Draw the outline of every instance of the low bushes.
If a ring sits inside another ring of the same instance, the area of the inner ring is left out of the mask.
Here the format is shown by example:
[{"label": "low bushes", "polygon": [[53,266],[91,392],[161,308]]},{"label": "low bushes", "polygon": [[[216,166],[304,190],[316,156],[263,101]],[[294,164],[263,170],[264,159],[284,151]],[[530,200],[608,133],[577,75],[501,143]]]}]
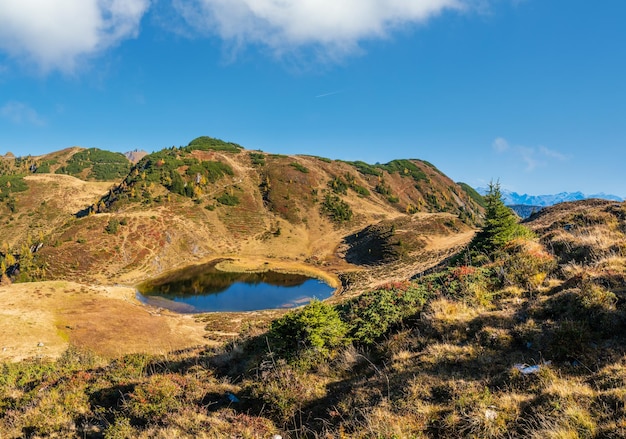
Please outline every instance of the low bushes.
[{"label": "low bushes", "polygon": [[322,204],[321,208],[322,212],[329,216],[332,220],[339,223],[348,221],[352,220],[353,212],[349,205],[339,197],[331,194],[327,194]]},{"label": "low bushes", "polygon": [[336,310],[331,305],[315,300],[299,311],[292,312],[273,322],[269,334],[287,356],[292,356],[304,350],[312,350],[324,356],[328,356],[332,349],[345,344],[347,329]]},{"label": "low bushes", "polygon": [[340,307],[343,319],[348,322],[350,330],[350,335],[358,342],[367,344],[372,343],[386,333],[392,326],[400,324],[403,320],[418,313],[431,295],[432,291],[428,288],[427,284],[412,282],[394,282],[386,285],[373,291],[366,293]]}]

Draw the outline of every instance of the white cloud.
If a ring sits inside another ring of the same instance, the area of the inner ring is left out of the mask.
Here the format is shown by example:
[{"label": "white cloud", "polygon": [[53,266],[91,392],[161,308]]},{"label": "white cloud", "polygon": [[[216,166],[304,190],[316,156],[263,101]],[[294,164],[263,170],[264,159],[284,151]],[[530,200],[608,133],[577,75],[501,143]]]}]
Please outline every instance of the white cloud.
[{"label": "white cloud", "polygon": [[525,169],[530,172],[537,168],[546,166],[552,161],[565,161],[569,157],[561,153],[541,145],[537,147],[531,147],[520,145],[511,145],[506,139],[499,137],[492,142],[492,148],[498,153],[508,153],[525,164]]},{"label": "white cloud", "polygon": [[505,139],[501,137],[497,137],[492,144],[493,149],[498,152],[503,152],[508,150],[510,146],[509,145],[506,139]]},{"label": "white cloud", "polygon": [[148,8],[150,0],[2,0],[0,4],[0,49],[15,58],[33,63],[44,71],[56,69],[67,72],[74,70],[79,59],[106,49],[118,43],[123,39],[135,37],[138,33],[140,20]]},{"label": "white cloud", "polygon": [[28,105],[24,103],[16,101],[10,101],[0,108],[0,117],[1,117],[15,124],[21,125],[25,124],[30,125],[41,126],[45,125],[45,120],[32,108]]},{"label": "white cloud", "polygon": [[539,146],[538,148],[538,152],[542,155],[546,157],[557,159],[557,160],[562,161],[567,159],[567,156],[559,152],[550,149],[544,146]]},{"label": "white cloud", "polygon": [[541,161],[537,157],[536,150],[533,148],[521,146],[517,146],[516,149],[516,153],[520,156],[522,160],[526,165],[526,170],[531,171],[540,166],[546,165]]},{"label": "white cloud", "polygon": [[339,58],[357,49],[359,41],[370,38],[384,38],[397,29],[410,24],[426,22],[430,18],[448,9],[462,9],[472,0],[173,0],[174,6],[194,29],[209,33],[213,33],[237,47],[248,44],[259,44],[267,46],[277,54],[303,47],[316,47],[328,58]]}]

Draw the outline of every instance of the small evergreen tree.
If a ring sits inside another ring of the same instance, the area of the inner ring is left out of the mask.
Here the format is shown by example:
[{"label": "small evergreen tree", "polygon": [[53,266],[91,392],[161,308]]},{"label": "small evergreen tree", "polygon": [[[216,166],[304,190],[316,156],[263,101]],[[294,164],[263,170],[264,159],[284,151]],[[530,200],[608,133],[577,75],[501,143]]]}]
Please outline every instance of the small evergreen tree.
[{"label": "small evergreen tree", "polygon": [[503,204],[499,182],[494,183],[492,181],[489,185],[489,193],[484,197],[486,206],[485,223],[481,230],[476,236],[472,242],[470,247],[475,250],[487,253],[491,253],[502,248],[509,242],[516,238],[523,237],[529,237],[533,234],[527,228],[519,224],[517,219],[512,210]]}]

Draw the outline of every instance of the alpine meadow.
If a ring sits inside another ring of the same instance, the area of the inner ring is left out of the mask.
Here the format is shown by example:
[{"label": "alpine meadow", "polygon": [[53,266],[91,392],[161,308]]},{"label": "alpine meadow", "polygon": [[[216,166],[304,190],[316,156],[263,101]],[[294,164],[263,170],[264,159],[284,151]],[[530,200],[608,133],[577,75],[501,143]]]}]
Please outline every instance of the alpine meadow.
[{"label": "alpine meadow", "polygon": [[3,0],[0,4],[0,439],[287,439],[626,438],[626,181],[622,177],[626,158],[625,3],[620,0],[552,2],[536,0],[111,0]]}]

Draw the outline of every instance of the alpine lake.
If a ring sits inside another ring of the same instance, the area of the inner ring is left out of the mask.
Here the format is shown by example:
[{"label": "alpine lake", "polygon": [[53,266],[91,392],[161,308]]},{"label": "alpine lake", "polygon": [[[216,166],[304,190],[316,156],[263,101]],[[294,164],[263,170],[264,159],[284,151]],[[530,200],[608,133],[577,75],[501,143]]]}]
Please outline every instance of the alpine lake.
[{"label": "alpine lake", "polygon": [[331,296],[335,289],[323,281],[306,275],[270,270],[248,270],[235,272],[225,271],[220,266],[222,261],[215,261],[207,264],[188,267],[145,282],[137,286],[137,298],[144,304],[163,308],[180,313],[231,312],[241,312],[262,310],[291,308],[307,304],[314,299],[323,300]]}]

